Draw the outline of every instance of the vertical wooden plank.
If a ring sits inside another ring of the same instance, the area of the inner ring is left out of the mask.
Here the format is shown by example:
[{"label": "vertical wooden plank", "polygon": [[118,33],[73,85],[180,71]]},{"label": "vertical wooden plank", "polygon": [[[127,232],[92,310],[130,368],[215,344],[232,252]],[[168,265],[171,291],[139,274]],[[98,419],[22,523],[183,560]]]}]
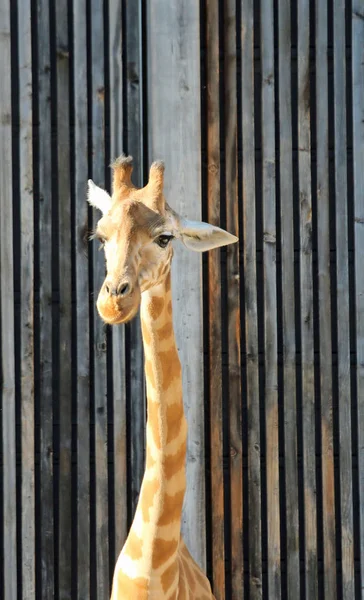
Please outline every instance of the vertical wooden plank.
[{"label": "vertical wooden plank", "polygon": [[[200,137],[199,48],[199,5],[192,0],[181,3],[166,3],[162,0],[152,0],[148,7],[148,67],[149,146],[151,159],[164,158],[166,163],[166,197],[174,208],[182,215],[197,219],[201,219],[201,178],[200,169],[201,147]],[[178,247],[176,243],[173,270],[173,290],[176,336],[182,364],[185,405],[189,429],[187,460],[187,474],[188,488],[185,499],[185,509],[183,519],[183,532],[190,551],[202,568],[205,564],[205,509],[203,381],[202,355],[201,256]]]},{"label": "vertical wooden plank", "polygon": [[[127,152],[134,157],[133,182],[138,186],[142,187],[142,149],[143,143],[141,117],[141,100],[142,76],[140,56],[140,47],[142,42],[140,13],[141,7],[140,2],[128,3],[125,16],[126,26],[126,77],[127,129]],[[139,495],[141,483],[144,472],[146,407],[145,400],[143,354],[140,319],[139,315],[128,324],[130,339],[130,416],[131,446],[130,450],[131,456],[131,476],[132,512],[134,516]]]},{"label": "vertical wooden plank", "polygon": [[[231,505],[225,509],[230,511],[231,535],[231,581],[232,599],[237,600],[243,600],[243,574],[244,570],[243,549],[243,492],[242,405],[240,346],[240,285],[239,262],[239,244],[234,244],[227,247],[228,323],[229,389],[230,479],[230,489]],[[237,141],[237,110],[232,108],[237,105],[237,73],[236,4],[235,0],[227,0],[225,4],[225,29],[224,33],[225,47],[225,125],[226,145],[225,149],[226,167],[226,224],[227,230],[239,237],[239,217],[238,194],[237,161],[238,152]]]},{"label": "vertical wooden plank", "polygon": [[286,486],[285,490],[287,550],[287,595],[299,597],[300,591],[299,563],[298,490],[297,438],[296,359],[295,311],[294,280],[294,236],[293,201],[292,139],[291,80],[291,66],[290,62],[291,44],[291,16],[290,1],[281,0],[278,7],[279,29],[279,123],[280,155],[280,192],[282,291],[283,365],[285,444],[285,472]]},{"label": "vertical wooden plank", "polygon": [[297,48],[298,64],[298,161],[299,183],[300,227],[300,282],[301,304],[301,341],[302,371],[302,411],[303,445],[304,503],[305,538],[305,568],[306,596],[307,600],[312,600],[317,597],[318,592],[317,579],[317,543],[316,520],[316,499],[315,444],[315,408],[314,375],[313,322],[312,236],[311,161],[310,120],[309,24],[310,15],[309,4],[304,0],[298,0],[297,6],[298,34]]},{"label": "vertical wooden plank", "polygon": [[[125,326],[112,327],[113,377],[113,421],[114,443],[113,451],[114,455],[114,500],[115,548],[116,556],[120,552],[127,536],[127,475],[126,412],[125,365]],[[109,5],[109,57],[110,99],[110,154],[112,158],[119,156],[123,150],[122,146],[123,132],[122,105],[121,101],[123,84],[122,77],[122,11],[121,0],[112,0]]]},{"label": "vertical wooden plank", "polygon": [[1,340],[1,381],[2,427],[3,483],[3,558],[4,598],[16,598],[17,594],[16,512],[16,458],[15,435],[15,375],[14,352],[14,295],[13,272],[13,236],[12,199],[12,166],[11,155],[12,147],[11,79],[10,13],[10,12],[10,2],[0,2],[0,45],[1,59],[0,71],[1,77],[0,98],[0,216],[0,296]]},{"label": "vertical wooden plank", "polygon": [[322,480],[324,568],[324,582],[325,598],[335,600],[337,593],[336,577],[335,522],[334,458],[333,451],[333,409],[332,364],[331,307],[330,254],[329,170],[328,103],[328,63],[327,56],[328,36],[327,32],[328,26],[327,3],[317,2],[316,7],[316,96],[315,100],[316,104],[317,192],[317,228],[319,319],[320,347],[320,382],[321,404],[321,442]]},{"label": "vertical wooden plank", "polygon": [[57,96],[57,162],[58,204],[58,243],[60,296],[59,327],[59,410],[60,432],[59,459],[59,511],[58,560],[58,573],[59,599],[64,600],[71,596],[71,532],[72,528],[71,501],[71,486],[72,392],[71,378],[72,364],[72,296],[71,283],[72,279],[70,234],[71,228],[70,166],[69,83],[69,62],[70,58],[68,34],[68,0],[60,0],[55,5],[56,27],[56,74]]},{"label": "vertical wooden plank", "polygon": [[278,24],[279,109],[280,197],[281,241],[280,245],[282,272],[282,309],[283,373],[285,461],[285,486],[287,557],[287,594],[289,598],[300,597],[299,532],[298,493],[297,432],[296,364],[295,304],[294,283],[294,238],[293,193],[292,141],[291,76],[291,0],[279,0],[278,9]]},{"label": "vertical wooden plank", "polygon": [[273,0],[264,0],[261,5],[261,43],[262,77],[262,169],[263,239],[264,291],[265,396],[266,446],[267,497],[268,570],[268,592],[270,597],[275,599],[280,597],[281,592],[280,569],[280,521],[279,498],[279,458],[278,435],[278,384],[277,361],[277,302],[276,279],[276,199],[275,195],[276,177],[274,92],[275,85],[274,72]]},{"label": "vertical wooden plank", "polygon": [[357,418],[358,438],[359,480],[360,507],[359,512],[361,593],[364,594],[364,405],[363,401],[364,395],[364,284],[362,258],[364,254],[364,118],[364,107],[363,103],[364,93],[364,13],[362,0],[352,0],[352,87],[353,109],[353,153],[354,175],[354,213],[355,253],[356,337],[357,366],[356,366],[358,410]]},{"label": "vertical wooden plank", "polygon": [[19,90],[19,115],[20,129],[19,133],[20,149],[20,208],[21,230],[21,343],[20,353],[21,373],[21,461],[22,483],[22,596],[24,600],[35,597],[35,509],[34,426],[34,292],[34,233],[33,196],[32,109],[32,65],[30,1],[24,2],[18,13]]},{"label": "vertical wooden plank", "polygon": [[90,598],[90,373],[89,288],[88,265],[88,208],[86,200],[86,182],[88,166],[88,137],[87,104],[88,89],[87,74],[87,39],[86,16],[86,0],[77,0],[73,5],[73,29],[74,115],[74,122],[75,198],[74,202],[75,220],[76,323],[77,339],[77,501],[77,596],[78,600]]},{"label": "vertical wooden plank", "polygon": [[348,251],[347,145],[346,118],[346,85],[345,4],[334,0],[333,8],[334,58],[334,120],[335,142],[335,204],[336,226],[337,325],[338,361],[338,395],[340,452],[339,456],[340,472],[340,489],[342,572],[343,600],[348,600],[354,598],[355,593],[354,578],[352,468],[351,429],[350,359],[350,347]]},{"label": "vertical wooden plank", "polygon": [[246,370],[248,419],[246,426],[248,430],[248,440],[249,530],[249,590],[251,600],[260,600],[262,596],[262,559],[261,536],[261,483],[259,395],[259,362],[258,339],[257,306],[256,228],[255,152],[254,60],[254,0],[241,1],[241,20],[242,102],[242,162],[243,168],[242,179],[243,213],[245,308]]},{"label": "vertical wooden plank", "polygon": [[[108,596],[109,590],[108,516],[108,472],[107,441],[107,375],[106,352],[106,329],[98,314],[94,303],[93,324],[94,396],[95,450],[96,526],[96,573],[97,597],[104,598]],[[91,0],[91,42],[92,84],[91,96],[92,102],[92,177],[99,186],[104,187],[105,160],[104,133],[104,100],[105,96],[104,81],[104,35],[103,6],[96,0]],[[105,277],[105,263],[103,253],[99,252],[97,244],[93,244],[93,293],[95,302]],[[93,217],[93,228],[97,223],[101,214],[94,210]]]},{"label": "vertical wooden plank", "polygon": [[52,260],[52,186],[51,112],[50,107],[51,94],[50,77],[50,30],[49,3],[45,0],[38,0],[37,6],[38,16],[38,95],[39,117],[39,273],[40,280],[39,301],[40,329],[39,337],[40,349],[40,380],[39,384],[40,406],[40,459],[41,545],[41,587],[42,599],[54,600],[54,528],[53,505],[53,409],[52,386]]},{"label": "vertical wooden plank", "polygon": [[[209,312],[209,380],[211,463],[211,496],[214,500],[211,507],[212,531],[212,573],[213,591],[216,599],[225,599],[225,559],[224,536],[224,493],[222,407],[222,349],[221,326],[221,275],[220,252],[211,250],[208,255],[208,280],[209,294],[208,298]],[[219,1],[206,2],[207,91],[207,211],[209,223],[220,226],[221,163],[220,146],[220,107],[219,22]]]}]

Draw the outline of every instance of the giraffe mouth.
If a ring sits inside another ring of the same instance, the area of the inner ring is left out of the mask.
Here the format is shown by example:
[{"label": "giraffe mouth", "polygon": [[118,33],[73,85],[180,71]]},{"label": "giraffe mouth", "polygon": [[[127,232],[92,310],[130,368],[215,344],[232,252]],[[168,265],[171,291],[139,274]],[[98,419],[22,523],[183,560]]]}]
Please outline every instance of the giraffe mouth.
[{"label": "giraffe mouth", "polygon": [[112,325],[126,323],[135,317],[138,311],[140,303],[140,292],[137,288],[127,299],[120,299],[116,297],[111,297],[100,292],[97,302],[97,309],[102,320],[106,323]]}]

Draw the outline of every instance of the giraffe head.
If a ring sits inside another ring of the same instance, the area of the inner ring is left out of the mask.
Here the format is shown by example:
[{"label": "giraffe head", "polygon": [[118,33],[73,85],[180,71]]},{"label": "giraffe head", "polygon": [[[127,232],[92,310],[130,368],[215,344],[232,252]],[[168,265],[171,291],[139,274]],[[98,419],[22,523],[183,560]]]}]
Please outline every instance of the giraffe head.
[{"label": "giraffe head", "polygon": [[113,173],[112,196],[89,180],[88,202],[101,211],[102,216],[97,225],[94,236],[100,241],[105,253],[107,274],[98,296],[97,307],[100,315],[105,322],[112,324],[127,322],[137,314],[142,292],[161,283],[169,272],[173,253],[171,242],[173,238],[181,240],[187,248],[197,251],[203,251],[229,244],[237,241],[236,237],[217,227],[201,222],[189,221],[181,217],[168,206],[163,195],[164,167],[163,162],[154,162],[150,169],[148,185],[138,190],[131,182],[132,158],[121,156],[112,165]]}]

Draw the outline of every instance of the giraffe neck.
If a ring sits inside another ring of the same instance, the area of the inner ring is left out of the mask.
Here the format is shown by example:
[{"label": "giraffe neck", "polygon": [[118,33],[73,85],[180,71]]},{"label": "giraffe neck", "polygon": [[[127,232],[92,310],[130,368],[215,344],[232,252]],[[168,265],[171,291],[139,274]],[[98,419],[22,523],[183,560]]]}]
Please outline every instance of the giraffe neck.
[{"label": "giraffe neck", "polygon": [[123,552],[134,562],[129,566],[135,575],[147,577],[163,572],[169,567],[172,575],[180,539],[182,506],[186,484],[185,466],[187,427],[183,409],[181,368],[173,330],[170,273],[165,282],[142,295],[141,316],[147,389],[147,438],[146,467],[135,517]]}]

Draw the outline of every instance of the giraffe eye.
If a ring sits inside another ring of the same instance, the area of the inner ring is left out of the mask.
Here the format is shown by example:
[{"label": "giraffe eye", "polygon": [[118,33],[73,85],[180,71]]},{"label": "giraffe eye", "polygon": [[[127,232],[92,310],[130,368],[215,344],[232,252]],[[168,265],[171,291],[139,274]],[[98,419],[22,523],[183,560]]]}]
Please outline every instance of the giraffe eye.
[{"label": "giraffe eye", "polygon": [[172,240],[174,236],[172,235],[168,235],[164,234],[159,236],[158,236],[155,241],[155,243],[159,245],[162,248],[166,248],[166,247],[171,240]]}]

